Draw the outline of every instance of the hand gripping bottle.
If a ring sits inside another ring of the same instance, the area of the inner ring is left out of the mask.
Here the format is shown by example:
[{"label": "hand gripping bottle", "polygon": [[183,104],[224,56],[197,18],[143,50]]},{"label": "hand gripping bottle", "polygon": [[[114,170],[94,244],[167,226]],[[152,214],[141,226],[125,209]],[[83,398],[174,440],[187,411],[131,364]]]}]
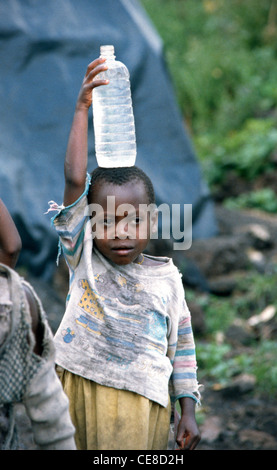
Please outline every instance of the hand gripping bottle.
[{"label": "hand gripping bottle", "polygon": [[137,149],[136,144],[135,127],[130,86],[129,73],[128,69],[122,62],[115,60],[114,50],[114,46],[110,45],[105,45],[100,47],[100,56],[106,58],[106,63],[108,70],[97,75],[96,79],[109,79],[109,84],[94,88],[92,105],[93,109],[93,120],[95,140],[95,149],[98,166],[103,167],[123,167],[132,166],[135,164]]}]

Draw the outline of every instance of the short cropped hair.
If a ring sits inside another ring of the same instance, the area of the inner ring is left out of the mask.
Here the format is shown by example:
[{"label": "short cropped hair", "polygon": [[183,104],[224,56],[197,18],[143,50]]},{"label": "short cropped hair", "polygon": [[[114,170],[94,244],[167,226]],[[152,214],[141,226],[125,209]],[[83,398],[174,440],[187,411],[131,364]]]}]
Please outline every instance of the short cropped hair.
[{"label": "short cropped hair", "polygon": [[144,184],[147,195],[149,200],[149,204],[155,203],[155,195],[153,186],[152,182],[145,172],[136,166],[129,167],[125,167],[107,168],[98,167],[90,173],[91,179],[91,183],[88,195],[88,198],[91,198],[94,184],[102,181],[108,183],[120,186],[130,182],[140,181]]}]

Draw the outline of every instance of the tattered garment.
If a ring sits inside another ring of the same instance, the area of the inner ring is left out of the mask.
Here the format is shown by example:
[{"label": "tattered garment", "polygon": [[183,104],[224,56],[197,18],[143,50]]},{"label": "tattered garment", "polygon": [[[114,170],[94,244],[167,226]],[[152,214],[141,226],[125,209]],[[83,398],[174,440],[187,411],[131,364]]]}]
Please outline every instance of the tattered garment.
[{"label": "tattered garment", "polygon": [[[18,449],[18,444],[14,416],[14,403],[23,403],[30,419],[35,443],[42,449],[76,449],[74,438],[74,428],[70,419],[68,408],[68,399],[63,391],[59,380],[55,372],[55,352],[52,333],[48,324],[41,302],[30,284],[24,280],[13,270],[4,265],[0,264],[0,450],[7,450]],[[29,289],[36,303],[40,322],[43,330],[43,338],[42,342],[43,350],[42,357],[33,353],[35,341],[31,326],[31,317],[24,287]]]},{"label": "tattered garment", "polygon": [[154,266],[133,263],[123,266],[116,265],[108,260],[94,247],[90,222],[88,216],[86,192],[75,203],[59,211],[52,221],[59,235],[60,244],[68,265],[70,274],[70,283],[65,314],[54,338],[57,352],[56,359],[58,365],[71,372],[103,385],[137,393],[166,407],[168,403],[168,390],[170,385],[171,400],[186,396],[199,400],[196,370],[195,345],[192,330],[190,313],[186,303],[180,274],[170,258],[154,258],[160,262]]}]

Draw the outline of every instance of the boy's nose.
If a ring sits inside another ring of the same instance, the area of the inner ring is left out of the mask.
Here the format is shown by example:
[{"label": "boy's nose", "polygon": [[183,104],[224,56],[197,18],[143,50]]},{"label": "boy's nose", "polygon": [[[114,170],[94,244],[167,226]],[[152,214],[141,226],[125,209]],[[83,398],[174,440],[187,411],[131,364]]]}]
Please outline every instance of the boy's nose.
[{"label": "boy's nose", "polygon": [[120,221],[116,226],[116,237],[119,238],[127,238],[129,234],[129,230],[128,223],[125,222],[127,221]]}]

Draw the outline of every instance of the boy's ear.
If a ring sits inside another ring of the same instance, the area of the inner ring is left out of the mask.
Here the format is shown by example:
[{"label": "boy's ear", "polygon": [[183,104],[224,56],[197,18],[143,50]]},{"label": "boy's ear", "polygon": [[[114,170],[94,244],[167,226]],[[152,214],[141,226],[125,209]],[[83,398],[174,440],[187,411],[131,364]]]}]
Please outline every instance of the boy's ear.
[{"label": "boy's ear", "polygon": [[158,211],[159,210],[155,209],[151,212],[150,224],[150,228],[151,234],[153,234],[157,232],[158,228]]}]

